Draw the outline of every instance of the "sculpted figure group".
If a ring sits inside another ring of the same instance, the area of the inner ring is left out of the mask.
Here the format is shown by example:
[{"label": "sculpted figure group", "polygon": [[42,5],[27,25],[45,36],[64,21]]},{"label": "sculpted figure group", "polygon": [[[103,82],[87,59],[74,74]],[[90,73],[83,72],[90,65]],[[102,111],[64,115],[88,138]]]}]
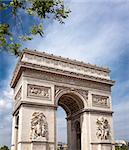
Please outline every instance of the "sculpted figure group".
[{"label": "sculpted figure group", "polygon": [[96,132],[97,137],[101,139],[101,140],[105,140],[109,139],[110,135],[110,127],[107,119],[103,117],[99,118],[98,118],[96,122],[97,128],[97,134]]},{"label": "sculpted figure group", "polygon": [[34,112],[32,116],[31,125],[31,134],[30,138],[33,139],[35,139],[39,137],[45,137],[47,141],[48,139],[48,123],[47,123],[45,115],[43,113],[35,112]]}]

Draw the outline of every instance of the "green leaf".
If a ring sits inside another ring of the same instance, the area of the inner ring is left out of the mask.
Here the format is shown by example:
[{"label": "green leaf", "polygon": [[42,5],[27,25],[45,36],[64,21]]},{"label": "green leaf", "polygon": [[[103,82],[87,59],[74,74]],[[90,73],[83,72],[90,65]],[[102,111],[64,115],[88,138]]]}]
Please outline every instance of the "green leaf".
[{"label": "green leaf", "polygon": [[6,35],[10,35],[9,28],[9,24],[0,24],[0,36],[1,36],[4,35],[2,36]]},{"label": "green leaf", "polygon": [[3,9],[7,9],[7,5],[6,4],[1,1],[3,0],[0,0],[0,11],[5,10]]},{"label": "green leaf", "polygon": [[[0,23],[0,48],[5,49],[18,56],[20,52],[21,42],[24,42],[29,41],[33,39],[32,37],[35,36],[36,35],[40,35],[42,38],[44,34],[44,30],[43,26],[44,20],[49,18],[53,20],[55,19],[56,20],[60,23],[64,23],[64,18],[65,20],[68,16],[70,12],[68,9],[65,9],[63,0],[11,0],[9,4],[5,4],[4,1],[5,0],[0,0],[0,14],[3,9],[11,10],[10,14],[6,14],[9,18],[10,16],[13,17],[15,20],[15,26],[12,27],[12,25],[10,22],[9,24],[5,22],[6,23]],[[28,31],[28,29],[26,29],[25,30],[24,25],[26,25],[24,18],[25,17],[21,17],[23,13],[27,13],[28,16],[31,15],[32,21],[35,21],[35,18],[41,22],[42,22],[42,24],[38,23],[35,25],[34,26],[30,25],[29,26],[31,30],[32,31]],[[18,43],[14,43],[18,38],[19,42]],[[32,34],[32,36],[31,38],[30,34]],[[22,10],[22,13],[18,13],[21,12]]]},{"label": "green leaf", "polygon": [[24,41],[28,41],[34,39],[32,37],[28,36],[20,36],[18,37]]},{"label": "green leaf", "polygon": [[43,36],[44,32],[43,34],[43,26],[44,25],[41,24],[33,26],[31,30],[31,34],[35,35],[40,34],[38,35]]},{"label": "green leaf", "polygon": [[13,41],[15,39],[12,37],[10,37],[10,40]]},{"label": "green leaf", "polygon": [[14,55],[19,56],[20,56],[21,52],[20,50],[21,44],[17,43],[12,43],[14,44],[10,44],[9,47],[10,53],[11,51]]}]

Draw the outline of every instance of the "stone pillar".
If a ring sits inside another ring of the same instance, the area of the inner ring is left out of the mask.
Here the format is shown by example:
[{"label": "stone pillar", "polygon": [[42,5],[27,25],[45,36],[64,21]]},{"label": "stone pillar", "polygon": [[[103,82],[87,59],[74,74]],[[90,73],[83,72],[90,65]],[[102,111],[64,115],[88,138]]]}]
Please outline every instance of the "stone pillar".
[{"label": "stone pillar", "polygon": [[81,150],[89,150],[89,146],[88,148],[89,145],[88,140],[88,136],[87,131],[88,133],[88,127],[87,114],[85,113],[83,113],[81,117]]},{"label": "stone pillar", "polygon": [[11,150],[18,150],[18,142],[19,136],[18,138],[19,134],[18,126],[19,124],[19,119],[18,114],[16,117],[14,114],[13,118],[12,127],[12,143]]},{"label": "stone pillar", "polygon": [[71,131],[72,127],[71,126],[71,120],[68,119],[67,122],[67,138],[68,150],[72,150],[72,146],[71,143],[72,141],[71,140],[72,136],[71,133],[72,135]]},{"label": "stone pillar", "polygon": [[18,126],[15,126],[15,150],[18,150]]},{"label": "stone pillar", "polygon": [[98,150],[102,150],[102,145],[100,143],[98,146]]},{"label": "stone pillar", "polygon": [[76,149],[77,147],[76,148],[77,143],[76,134],[76,130],[74,126],[74,123],[72,126],[72,131],[71,142],[71,146],[72,144],[71,150],[78,150]]},{"label": "stone pillar", "polygon": [[[43,106],[38,108],[37,106],[36,111],[34,107],[32,107],[30,108],[26,106],[26,108],[24,105],[22,112],[22,116],[24,119],[27,113],[28,115],[24,121],[22,118],[22,122],[21,129],[19,128],[22,132],[21,139],[21,146],[19,143],[19,149],[17,150],[22,150],[26,149],[31,150],[56,150],[55,137],[56,136],[55,132],[55,121],[54,116],[55,110],[51,108],[51,110],[48,108],[44,108]],[[42,129],[40,128],[41,126],[42,128]],[[30,145],[31,143],[31,147]]]},{"label": "stone pillar", "polygon": [[15,124],[16,120],[14,115],[13,117],[12,124],[12,140],[11,145],[12,143],[11,148],[11,150],[15,150],[15,145],[16,145],[15,141],[16,143],[15,139],[16,141],[16,133]]}]

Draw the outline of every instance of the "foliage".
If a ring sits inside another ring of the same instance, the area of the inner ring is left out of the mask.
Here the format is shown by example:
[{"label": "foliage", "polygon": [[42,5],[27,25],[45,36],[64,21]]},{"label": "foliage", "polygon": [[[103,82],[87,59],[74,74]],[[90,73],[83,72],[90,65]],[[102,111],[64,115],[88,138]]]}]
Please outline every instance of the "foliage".
[{"label": "foliage", "polygon": [[[70,12],[70,10],[65,8],[63,0],[10,0],[9,2],[2,0],[0,0],[0,12],[1,16],[0,27],[0,50],[5,50],[11,52],[16,55],[18,56],[20,55],[20,51],[21,43],[31,40],[32,40],[35,35],[40,35],[42,38],[44,34],[44,28],[43,26],[46,19],[56,20],[60,23],[63,24],[65,19],[67,18]],[[23,14],[29,17],[27,18],[32,20],[32,22],[36,22],[37,23],[29,24],[29,26],[31,28],[23,29],[23,25],[26,23],[24,19],[21,19],[21,14]],[[10,24],[13,22],[9,22],[8,19],[4,19],[5,16],[7,17],[7,16],[2,14],[7,14],[7,15],[12,17],[9,18],[13,18],[15,22],[15,26],[21,26],[17,28],[19,29],[18,30],[14,30],[15,27]]]},{"label": "foliage", "polygon": [[8,147],[4,145],[4,146],[0,148],[0,150],[9,150],[9,148]]},{"label": "foliage", "polygon": [[116,150],[128,150],[128,146],[127,146],[123,144],[120,148],[120,146],[116,146],[115,149]]}]

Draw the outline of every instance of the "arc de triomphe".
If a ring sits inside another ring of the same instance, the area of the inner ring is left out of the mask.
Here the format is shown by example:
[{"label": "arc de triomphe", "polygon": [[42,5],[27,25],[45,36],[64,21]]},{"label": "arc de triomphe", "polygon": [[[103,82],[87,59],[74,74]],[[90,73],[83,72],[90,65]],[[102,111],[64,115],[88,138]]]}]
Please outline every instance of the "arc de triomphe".
[{"label": "arc de triomphe", "polygon": [[12,145],[11,150],[57,150],[56,127],[56,111],[58,106],[60,106],[66,111],[67,117],[67,132],[68,150],[113,150],[114,148],[113,144],[114,142],[112,114],[111,86],[115,83],[110,78],[109,74],[110,70],[106,68],[98,67],[94,65],[89,64],[52,55],[35,51],[30,51],[25,49],[22,56],[17,64],[11,83],[11,86],[14,90],[13,124],[12,127]]}]

